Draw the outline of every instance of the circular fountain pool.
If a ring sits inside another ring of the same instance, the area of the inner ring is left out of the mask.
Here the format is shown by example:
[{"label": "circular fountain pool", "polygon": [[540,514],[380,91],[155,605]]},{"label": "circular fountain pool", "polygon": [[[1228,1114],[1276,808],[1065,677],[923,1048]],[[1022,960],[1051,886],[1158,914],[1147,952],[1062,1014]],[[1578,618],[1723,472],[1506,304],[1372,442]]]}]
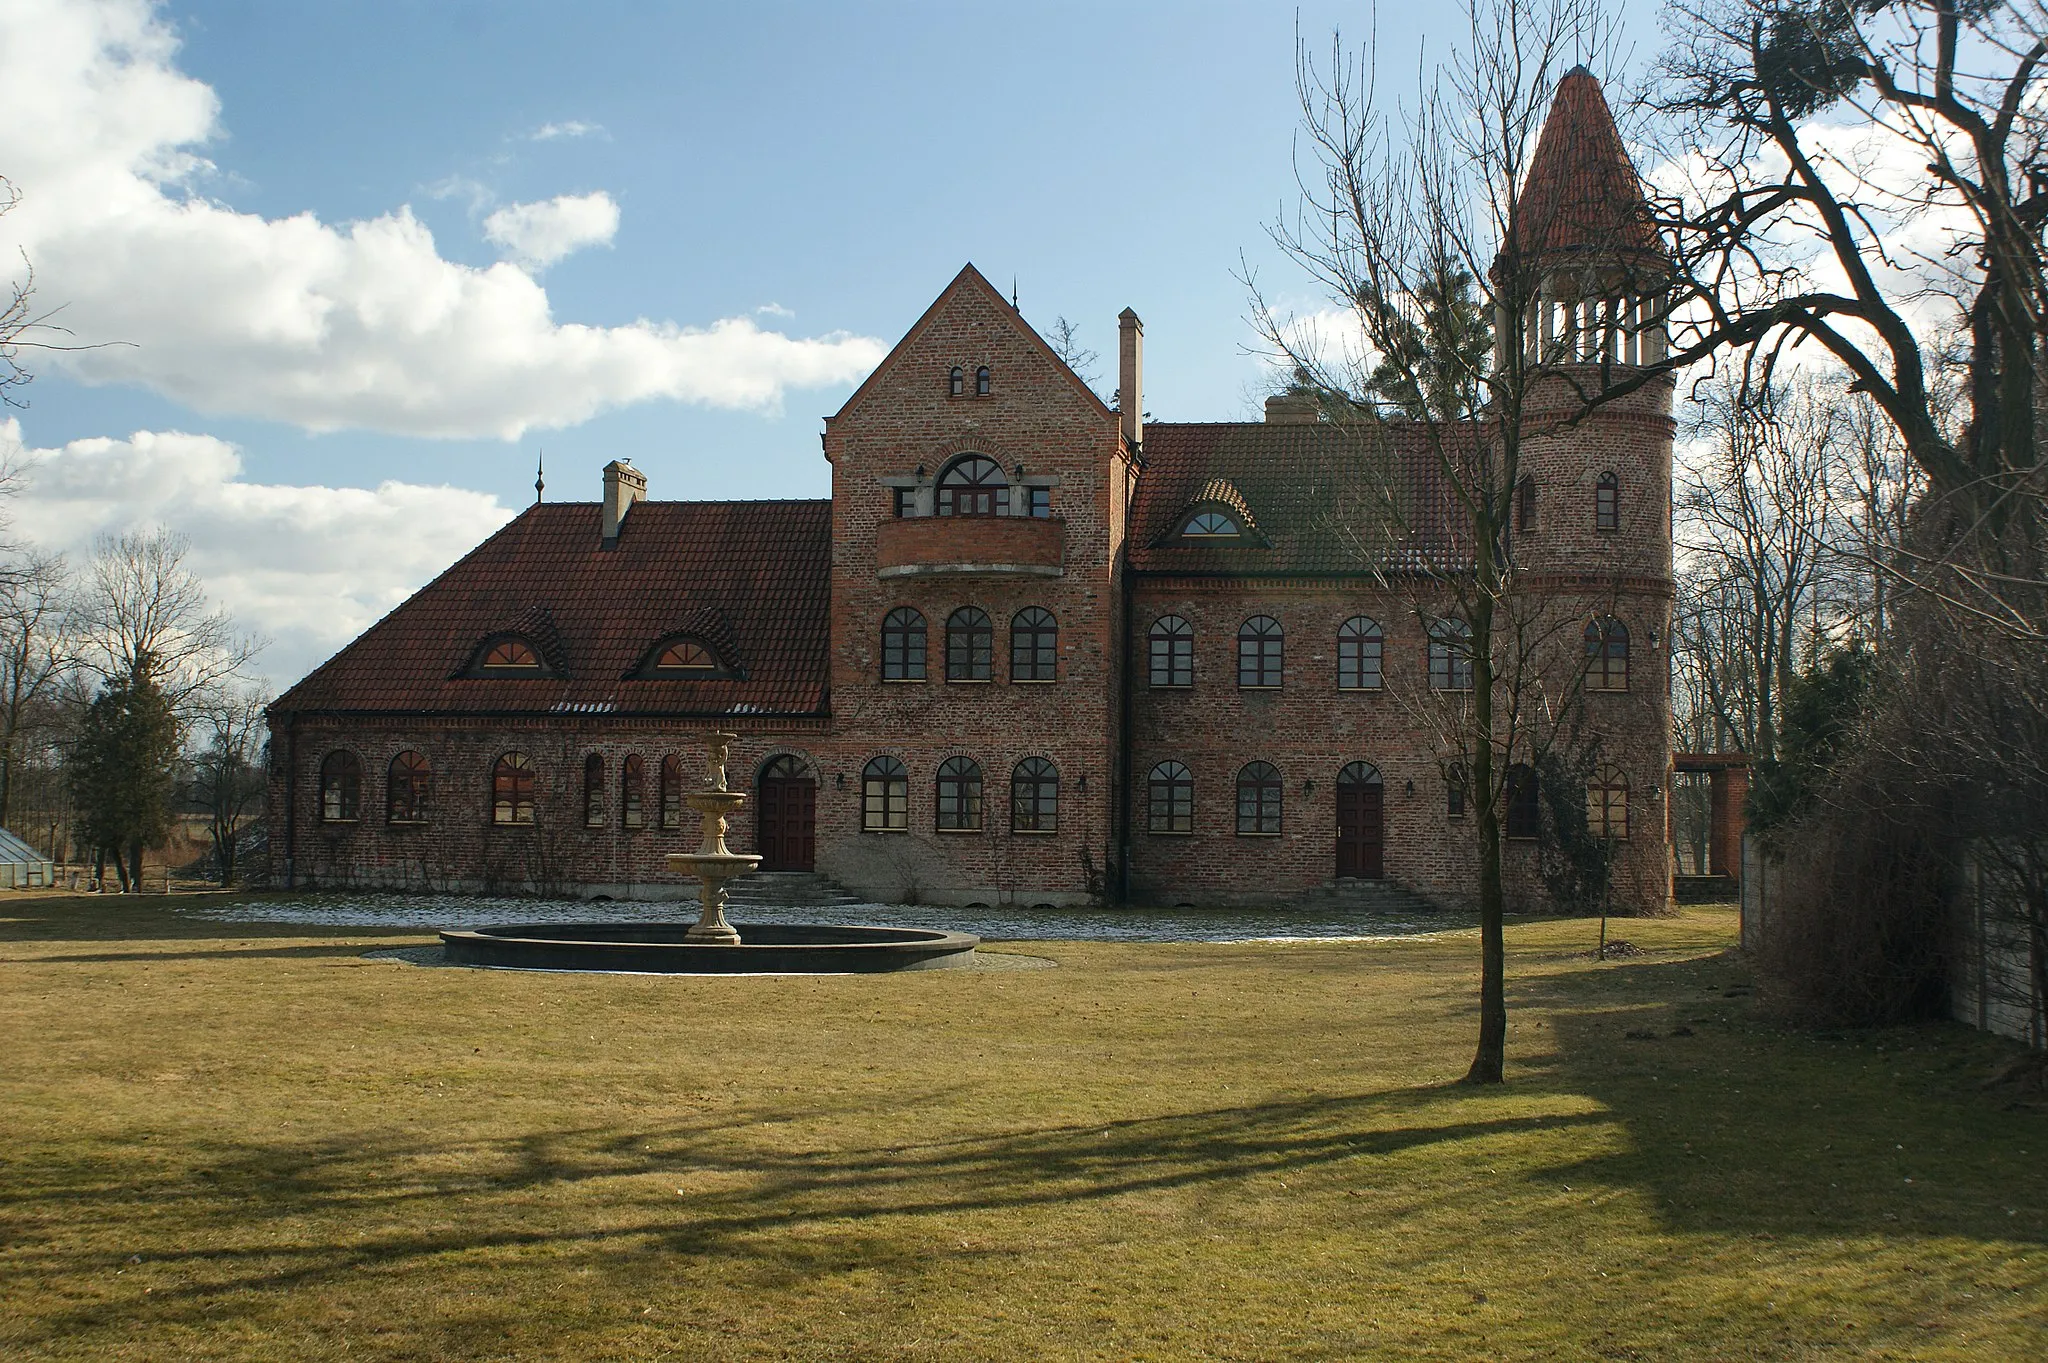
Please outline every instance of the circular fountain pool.
[{"label": "circular fountain pool", "polygon": [[440,931],[449,961],[465,965],[520,969],[701,974],[866,973],[969,966],[980,938],[954,931],[870,926],[759,924],[738,925],[738,945],[686,940],[692,925],[677,923],[548,923]]}]

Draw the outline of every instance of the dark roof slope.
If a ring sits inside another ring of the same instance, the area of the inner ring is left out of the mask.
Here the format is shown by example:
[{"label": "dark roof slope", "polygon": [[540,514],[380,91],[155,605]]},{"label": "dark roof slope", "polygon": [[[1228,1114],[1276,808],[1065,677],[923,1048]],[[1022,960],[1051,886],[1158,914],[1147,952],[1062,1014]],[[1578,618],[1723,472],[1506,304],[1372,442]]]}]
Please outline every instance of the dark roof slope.
[{"label": "dark roof slope", "polygon": [[[1148,423],[1145,432],[1145,461],[1130,527],[1130,563],[1140,572],[1204,574],[1362,574],[1450,567],[1466,559],[1431,429],[1410,422],[1348,428],[1328,423]],[[1266,543],[1190,542],[1172,535],[1181,518],[1195,503],[1213,499],[1219,480],[1236,493]],[[1443,429],[1445,439],[1457,439],[1458,427]]]},{"label": "dark roof slope", "polygon": [[[630,510],[615,550],[600,549],[600,508],[595,503],[552,503],[531,507],[287,692],[272,709],[452,713],[823,714],[828,687],[830,502],[642,502]],[[743,675],[702,681],[628,678],[660,637],[676,633],[696,633]],[[463,675],[483,639],[504,632],[532,637],[556,676],[475,679]]]},{"label": "dark roof slope", "polygon": [[1639,178],[1625,148],[1598,80],[1581,64],[1561,79],[1525,177],[1515,219],[1519,247],[1534,251],[1589,251],[1662,255]]}]

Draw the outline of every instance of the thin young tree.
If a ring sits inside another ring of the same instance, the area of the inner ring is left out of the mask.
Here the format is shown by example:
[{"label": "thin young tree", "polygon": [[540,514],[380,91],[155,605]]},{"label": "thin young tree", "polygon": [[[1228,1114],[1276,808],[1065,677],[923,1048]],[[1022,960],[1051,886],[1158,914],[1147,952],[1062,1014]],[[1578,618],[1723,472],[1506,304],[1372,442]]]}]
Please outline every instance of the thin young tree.
[{"label": "thin young tree", "polygon": [[0,571],[0,826],[6,826],[15,811],[15,778],[24,748],[38,722],[46,722],[61,682],[77,665],[76,639],[72,621],[72,582],[63,556],[36,553]]},{"label": "thin young tree", "polygon": [[250,828],[261,813],[265,794],[267,692],[253,687],[229,686],[206,692],[194,707],[197,748],[190,759],[192,801],[206,813],[218,878],[223,887],[234,883],[240,867],[240,853]]}]

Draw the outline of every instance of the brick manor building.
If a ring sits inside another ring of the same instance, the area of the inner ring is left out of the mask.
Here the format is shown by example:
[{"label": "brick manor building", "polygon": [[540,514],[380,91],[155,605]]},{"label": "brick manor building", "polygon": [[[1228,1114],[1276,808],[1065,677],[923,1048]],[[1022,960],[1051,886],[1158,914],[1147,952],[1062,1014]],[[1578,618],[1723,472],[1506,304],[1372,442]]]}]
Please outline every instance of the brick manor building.
[{"label": "brick manor building", "polygon": [[[660,502],[627,461],[606,465],[600,502],[536,503],[280,698],[272,708],[272,866],[284,884],[668,897],[689,892],[663,858],[695,842],[684,793],[700,782],[706,730],[739,733],[728,766],[753,792],[731,840],[771,869],[814,870],[875,899],[1037,904],[1273,902],[1349,879],[1388,879],[1443,900],[1470,898],[1476,857],[1462,791],[1430,735],[1432,707],[1471,683],[1454,618],[1432,614],[1425,589],[1367,562],[1347,509],[1392,485],[1407,510],[1395,564],[1454,563],[1457,537],[1423,429],[1395,426],[1370,439],[1320,419],[1313,401],[1273,398],[1261,423],[1146,422],[1139,317],[1120,316],[1120,412],[1103,403],[971,265],[956,277],[824,429],[829,500]],[[1671,383],[1661,379],[1588,415],[1569,408],[1574,366],[1626,367],[1662,357],[1641,297],[1560,291],[1524,341],[1559,373],[1550,409],[1530,412],[1514,553],[1569,630],[1572,666],[1589,665],[1582,713],[1600,748],[1587,795],[1595,829],[1624,839],[1616,907],[1662,907],[1671,890],[1664,798],[1672,765],[1666,651],[1671,590]],[[1555,211],[1537,248],[1558,258],[1622,241],[1654,254],[1637,183],[1596,82],[1577,71],[1561,84],[1522,195]],[[1525,905],[1541,896],[1524,799],[1508,808],[1508,884]]]}]

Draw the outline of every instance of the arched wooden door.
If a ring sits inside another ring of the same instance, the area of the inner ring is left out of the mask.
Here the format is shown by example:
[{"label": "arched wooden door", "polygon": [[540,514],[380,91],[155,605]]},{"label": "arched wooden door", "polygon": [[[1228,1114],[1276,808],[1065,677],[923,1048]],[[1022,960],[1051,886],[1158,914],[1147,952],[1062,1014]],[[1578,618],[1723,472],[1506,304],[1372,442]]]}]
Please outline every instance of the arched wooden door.
[{"label": "arched wooden door", "polygon": [[761,771],[757,803],[758,831],[757,848],[762,856],[762,871],[811,871],[815,863],[815,831],[816,781],[801,759],[784,755],[772,759]]},{"label": "arched wooden door", "polygon": [[1358,762],[1347,765],[1339,774],[1337,785],[1336,875],[1340,878],[1378,879],[1384,877],[1384,788],[1380,773],[1370,763]]}]

